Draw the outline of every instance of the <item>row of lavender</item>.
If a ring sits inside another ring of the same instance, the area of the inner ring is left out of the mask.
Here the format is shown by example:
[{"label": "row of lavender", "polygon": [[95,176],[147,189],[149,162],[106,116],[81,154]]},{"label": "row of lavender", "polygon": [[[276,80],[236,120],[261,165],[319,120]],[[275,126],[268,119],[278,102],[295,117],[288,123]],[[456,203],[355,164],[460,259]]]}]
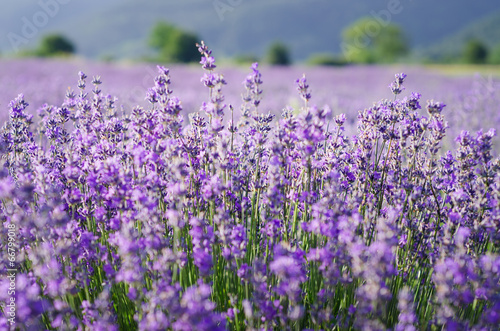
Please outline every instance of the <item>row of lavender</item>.
[{"label": "row of lavender", "polygon": [[[396,66],[294,67],[265,66],[258,69],[266,78],[262,101],[259,107],[261,112],[270,112],[279,118],[282,107],[287,104],[296,108],[300,107],[301,101],[295,90],[293,82],[305,72],[314,94],[314,103],[320,106],[327,105],[337,113],[346,113],[347,119],[345,124],[346,134],[355,135],[357,111],[371,105],[373,101],[381,97],[390,95],[386,88],[387,82],[394,73],[403,70],[412,78],[407,83],[408,90],[417,90],[427,99],[438,99],[448,105],[448,109],[446,118],[450,126],[443,141],[444,148],[456,148],[453,138],[463,130],[476,131],[483,127],[491,127],[493,122],[497,127],[500,123],[500,80],[492,74],[482,75],[463,74],[445,75],[436,70],[420,66],[407,66],[403,68]],[[31,105],[27,111],[33,115],[42,104],[60,104],[69,86],[73,85],[75,73],[81,70],[90,76],[100,75],[105,83],[103,90],[104,95],[109,94],[119,99],[118,114],[123,110],[127,115],[137,105],[147,108],[149,103],[143,97],[157,74],[156,68],[150,65],[140,64],[124,64],[98,63],[75,59],[71,60],[35,59],[2,59],[0,65],[0,122],[8,119],[8,106],[11,99],[22,92]],[[171,87],[182,101],[184,119],[187,120],[187,114],[198,110],[200,104],[206,100],[206,93],[200,93],[199,67],[183,65],[169,66],[171,77],[179,77],[173,80]],[[241,82],[246,75],[247,68],[233,67],[223,67],[224,77],[228,83],[224,89],[225,100],[227,104],[239,105],[241,98]],[[495,136],[494,149],[500,147],[500,138]],[[235,114],[235,119],[239,119],[239,110]]]},{"label": "row of lavender", "polygon": [[[225,79],[217,71],[210,49],[199,44],[209,100],[185,124],[180,100],[172,93],[169,70],[162,67],[147,95],[148,109],[136,107],[129,116],[118,115],[114,99],[102,93],[100,77],[93,77],[91,92],[86,75],[80,71],[77,91],[69,90],[61,107],[45,106],[38,111],[41,121],[35,127],[22,95],[11,103],[10,121],[2,128],[0,187],[3,261],[9,261],[7,246],[13,242],[16,248],[15,325],[23,329],[139,329],[143,330],[350,329],[494,329],[500,322],[500,160],[490,155],[494,131],[459,134],[455,151],[442,151],[440,147],[447,127],[441,102],[427,101],[427,115],[420,115],[420,93],[400,98],[406,74],[398,74],[390,86],[394,99],[381,101],[358,113],[357,135],[351,139],[343,131],[347,116],[310,105],[311,93],[305,76],[296,82],[303,105],[300,109],[284,108],[281,119],[261,112],[262,79],[256,63],[245,81],[246,92],[240,110],[226,105],[223,94]],[[2,267],[0,300],[8,304],[10,283],[7,264]],[[4,304],[0,325],[9,327],[8,308]],[[239,122],[223,120],[238,113]]]}]

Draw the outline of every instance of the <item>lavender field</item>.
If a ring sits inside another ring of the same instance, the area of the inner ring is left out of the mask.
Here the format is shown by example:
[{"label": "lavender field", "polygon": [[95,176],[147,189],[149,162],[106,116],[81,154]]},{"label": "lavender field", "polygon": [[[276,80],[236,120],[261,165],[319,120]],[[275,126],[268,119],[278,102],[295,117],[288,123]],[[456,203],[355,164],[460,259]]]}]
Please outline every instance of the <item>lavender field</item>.
[{"label": "lavender field", "polygon": [[421,67],[406,68],[349,66],[340,68],[282,67],[218,68],[209,48],[200,44],[201,66],[177,66],[113,65],[76,61],[7,60],[0,62],[0,106],[2,110],[0,187],[2,264],[0,329],[43,330],[497,330],[500,320],[500,162],[496,132],[500,124],[499,81],[488,77],[449,77]]},{"label": "lavender field", "polygon": [[[289,67],[260,67],[264,83],[260,111],[264,113],[271,113],[279,117],[284,107],[291,106],[299,110],[301,101],[293,83],[305,73],[314,96],[311,102],[319,107],[328,106],[334,114],[345,113],[347,117],[346,129],[350,136],[355,134],[358,111],[370,106],[381,98],[391,98],[391,93],[387,88],[387,81],[393,78],[395,72],[405,71],[411,78],[403,95],[416,91],[422,94],[422,98],[439,100],[447,105],[446,118],[450,127],[444,139],[446,146],[452,146],[455,137],[463,130],[476,131],[482,128],[498,127],[500,122],[500,81],[497,76],[482,74],[443,75],[437,71],[420,66],[374,66],[318,67],[297,66]],[[103,95],[109,95],[116,99],[117,112],[129,114],[135,106],[149,107],[145,96],[148,89],[153,86],[157,72],[156,65],[136,64],[110,64],[80,60],[42,59],[0,60],[0,123],[8,120],[9,102],[22,93],[30,106],[26,112],[36,115],[37,110],[46,103],[52,105],[61,105],[69,88],[76,90],[79,70],[85,72],[89,77],[100,76],[103,83],[101,87]],[[169,68],[172,77],[171,88],[183,104],[182,113],[186,121],[189,113],[198,111],[202,103],[207,101],[208,95],[200,81],[200,67],[175,64]],[[230,66],[218,69],[228,83],[224,88],[225,103],[239,109],[245,89],[242,83],[247,75],[248,68]],[[234,115],[237,120],[241,114],[237,110]],[[495,147],[500,140],[495,136]]]}]

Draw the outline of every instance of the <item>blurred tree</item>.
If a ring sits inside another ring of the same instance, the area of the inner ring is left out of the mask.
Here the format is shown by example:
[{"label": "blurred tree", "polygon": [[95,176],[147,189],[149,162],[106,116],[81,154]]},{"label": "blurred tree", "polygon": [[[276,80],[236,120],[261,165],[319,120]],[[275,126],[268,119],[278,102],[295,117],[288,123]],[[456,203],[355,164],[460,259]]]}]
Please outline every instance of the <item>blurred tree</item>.
[{"label": "blurred tree", "polygon": [[260,62],[259,58],[256,56],[252,54],[241,54],[233,57],[233,61],[237,64],[245,65],[250,64],[257,62]]},{"label": "blurred tree", "polygon": [[75,47],[72,42],[62,35],[58,34],[51,34],[43,37],[38,47],[34,52],[34,55],[38,56],[47,57],[53,56],[73,54],[75,51]]},{"label": "blurred tree", "polygon": [[492,64],[500,64],[500,44],[496,46],[489,52],[488,58],[488,62]]},{"label": "blurred tree", "polygon": [[484,64],[488,57],[488,49],[486,45],[479,40],[473,39],[467,42],[464,47],[463,54],[463,58],[464,62],[471,64]]},{"label": "blurred tree", "polygon": [[200,40],[195,34],[184,31],[172,25],[165,22],[158,22],[153,28],[150,36],[149,43],[151,47],[159,52],[159,60],[167,62],[180,62],[185,63],[199,61],[200,55],[195,45]]},{"label": "blurred tree", "polygon": [[315,66],[341,66],[346,64],[345,60],[334,55],[326,53],[320,53],[318,54],[314,54],[310,56],[307,60],[307,64]]},{"label": "blurred tree", "polygon": [[290,55],[289,56],[289,51],[286,45],[280,42],[274,42],[269,48],[267,52],[266,59],[269,64],[276,65],[287,65],[291,64]]},{"label": "blurred tree", "polygon": [[341,49],[347,62],[368,63],[381,62],[385,63],[394,62],[399,58],[407,54],[409,50],[408,42],[403,32],[400,27],[389,22],[381,21],[370,17],[362,18],[350,25],[342,31],[342,38]]}]

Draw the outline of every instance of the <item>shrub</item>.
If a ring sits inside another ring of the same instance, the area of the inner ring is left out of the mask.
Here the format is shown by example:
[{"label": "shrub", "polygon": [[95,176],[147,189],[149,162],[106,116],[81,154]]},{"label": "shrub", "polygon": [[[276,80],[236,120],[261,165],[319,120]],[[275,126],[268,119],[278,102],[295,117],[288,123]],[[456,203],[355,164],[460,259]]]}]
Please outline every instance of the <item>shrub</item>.
[{"label": "shrub", "polygon": [[307,61],[308,65],[329,66],[342,66],[347,64],[347,62],[343,59],[330,54],[313,54]]},{"label": "shrub", "polygon": [[475,39],[468,41],[464,47],[463,58],[466,63],[475,64],[484,64],[488,57],[488,48],[480,41]]},{"label": "shrub", "polygon": [[65,37],[61,35],[57,34],[52,34],[43,37],[38,47],[34,52],[35,55],[43,57],[47,57],[64,55],[73,54],[75,51],[75,47],[71,41]]},{"label": "shrub", "polygon": [[158,60],[164,62],[179,62],[183,63],[194,62],[198,60],[198,54],[196,50],[193,46],[199,39],[194,33],[184,31],[166,22],[159,22],[153,27],[148,44],[160,54]]},{"label": "shrub", "polygon": [[266,58],[266,62],[272,65],[281,65],[285,66],[291,64],[291,61],[289,51],[286,45],[280,42],[274,42],[269,48],[267,52]]},{"label": "shrub", "polygon": [[384,24],[373,18],[369,17],[359,19],[347,27],[342,32],[342,40],[341,47],[345,60],[349,62],[360,63],[376,63],[380,62],[385,63],[393,62],[400,58],[408,53],[409,48],[407,40],[401,28],[397,25],[390,23]]}]

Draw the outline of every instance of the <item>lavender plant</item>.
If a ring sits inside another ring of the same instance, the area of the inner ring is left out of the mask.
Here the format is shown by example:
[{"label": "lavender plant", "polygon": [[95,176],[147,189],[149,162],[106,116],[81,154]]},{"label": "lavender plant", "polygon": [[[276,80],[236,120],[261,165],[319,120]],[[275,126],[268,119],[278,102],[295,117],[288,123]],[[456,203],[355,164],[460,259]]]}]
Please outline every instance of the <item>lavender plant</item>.
[{"label": "lavender plant", "polygon": [[[99,76],[91,80],[81,71],[76,91],[69,90],[61,106],[45,105],[38,110],[38,124],[26,111],[28,104],[21,95],[10,103],[10,117],[1,130],[0,199],[2,227],[0,237],[4,261],[8,260],[6,246],[13,241],[17,249],[15,299],[17,306],[14,326],[3,304],[0,325],[22,329],[173,330],[369,330],[464,329],[493,330],[500,324],[500,159],[492,155],[493,130],[472,134],[464,130],[457,138],[457,150],[445,150],[442,145],[447,128],[445,104],[428,100],[425,115],[421,114],[421,93],[401,97],[408,76],[397,73],[387,92],[393,96],[358,112],[357,134],[350,138],[345,132],[346,115],[312,105],[314,95],[305,76],[295,81],[303,106],[284,108],[280,120],[261,110],[263,80],[257,63],[245,79],[238,123],[234,119],[235,106],[225,104],[225,78],[218,70],[211,50],[202,42],[198,45],[208,98],[184,124],[183,105],[172,86],[170,69],[158,66],[158,75],[146,95],[149,107],[136,106],[128,115],[120,115],[115,99],[103,93]],[[8,303],[9,267],[2,265],[0,300]],[[229,123],[224,115],[231,111]]]}]

